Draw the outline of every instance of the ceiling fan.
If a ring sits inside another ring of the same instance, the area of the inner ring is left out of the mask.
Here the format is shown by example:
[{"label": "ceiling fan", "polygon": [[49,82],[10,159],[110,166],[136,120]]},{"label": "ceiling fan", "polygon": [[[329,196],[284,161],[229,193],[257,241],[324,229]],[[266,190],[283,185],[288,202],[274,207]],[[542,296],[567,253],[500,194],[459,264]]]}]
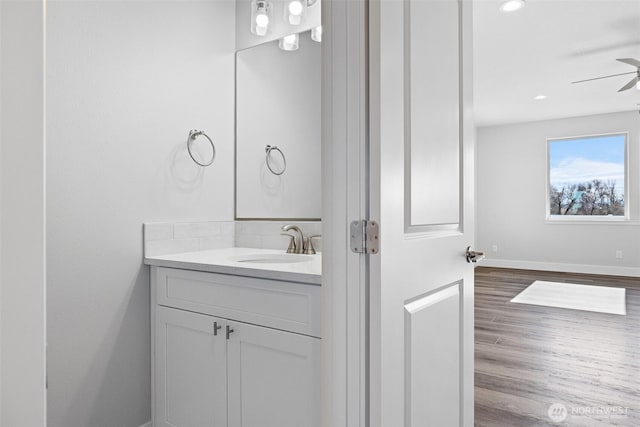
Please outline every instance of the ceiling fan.
[{"label": "ceiling fan", "polygon": [[625,91],[630,89],[637,85],[640,81],[640,60],[635,59],[631,58],[622,58],[617,60],[617,61],[636,67],[635,71],[610,75],[606,76],[577,81],[571,83],[580,83],[597,80],[626,75],[633,74],[637,75],[629,82],[617,91],[620,92]]}]

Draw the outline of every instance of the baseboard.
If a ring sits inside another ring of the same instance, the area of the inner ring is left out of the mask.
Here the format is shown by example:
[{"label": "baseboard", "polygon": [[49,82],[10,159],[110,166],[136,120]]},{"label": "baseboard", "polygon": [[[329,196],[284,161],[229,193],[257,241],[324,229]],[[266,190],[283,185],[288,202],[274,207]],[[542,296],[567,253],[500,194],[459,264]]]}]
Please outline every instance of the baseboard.
[{"label": "baseboard", "polygon": [[152,421],[150,421],[140,426],[141,427],[152,427]]},{"label": "baseboard", "polygon": [[597,265],[571,264],[516,260],[490,259],[485,258],[477,265],[481,267],[490,267],[535,270],[565,272],[604,275],[631,277],[640,277],[640,268],[630,267],[624,267]]}]

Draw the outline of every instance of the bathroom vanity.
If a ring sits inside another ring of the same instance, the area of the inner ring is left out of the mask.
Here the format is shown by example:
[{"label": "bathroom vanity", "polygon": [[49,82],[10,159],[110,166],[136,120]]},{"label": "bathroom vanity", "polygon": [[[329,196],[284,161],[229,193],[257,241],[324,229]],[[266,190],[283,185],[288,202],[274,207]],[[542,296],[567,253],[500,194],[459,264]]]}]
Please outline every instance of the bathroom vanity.
[{"label": "bathroom vanity", "polygon": [[[236,53],[235,212],[235,222],[169,223],[145,224],[145,263],[151,266],[152,413],[154,427],[315,427],[320,425],[320,363],[321,255],[311,255],[321,231],[321,170],[320,115],[321,46],[310,30],[320,25],[320,11],[318,6],[309,9],[309,25],[286,30],[301,32],[298,52],[282,51],[276,38],[253,39]],[[217,244],[283,248],[279,250],[240,248],[195,250]],[[279,234],[292,232],[290,242]]]},{"label": "bathroom vanity", "polygon": [[230,248],[145,258],[145,263],[151,266],[151,291],[153,427],[299,427],[320,425],[320,338],[321,264],[320,255],[302,255],[286,254],[282,251],[241,248]]}]

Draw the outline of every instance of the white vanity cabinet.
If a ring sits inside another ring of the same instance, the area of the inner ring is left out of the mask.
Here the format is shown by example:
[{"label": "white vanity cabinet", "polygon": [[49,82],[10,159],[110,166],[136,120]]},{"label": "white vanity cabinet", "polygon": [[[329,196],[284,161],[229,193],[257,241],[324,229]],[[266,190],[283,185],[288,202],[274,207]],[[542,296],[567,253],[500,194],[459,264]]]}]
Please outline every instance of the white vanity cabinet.
[{"label": "white vanity cabinet", "polygon": [[227,427],[227,344],[223,335],[217,336],[213,335],[214,318],[191,312],[158,306],[156,310],[155,339],[155,408],[154,427],[173,427],[202,426]]},{"label": "white vanity cabinet", "polygon": [[153,374],[154,427],[315,427],[320,425],[320,352],[319,323],[320,289],[317,285],[160,267],[152,268]]}]

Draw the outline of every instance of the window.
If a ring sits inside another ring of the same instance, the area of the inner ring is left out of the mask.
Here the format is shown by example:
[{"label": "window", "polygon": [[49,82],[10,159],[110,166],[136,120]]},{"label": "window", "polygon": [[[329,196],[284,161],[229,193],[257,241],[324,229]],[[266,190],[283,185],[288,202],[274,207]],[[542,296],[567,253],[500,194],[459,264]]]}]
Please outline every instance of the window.
[{"label": "window", "polygon": [[626,211],[625,185],[626,181],[626,148],[627,134],[613,134],[548,140],[548,216],[557,219],[571,217],[594,218],[624,218]]}]

